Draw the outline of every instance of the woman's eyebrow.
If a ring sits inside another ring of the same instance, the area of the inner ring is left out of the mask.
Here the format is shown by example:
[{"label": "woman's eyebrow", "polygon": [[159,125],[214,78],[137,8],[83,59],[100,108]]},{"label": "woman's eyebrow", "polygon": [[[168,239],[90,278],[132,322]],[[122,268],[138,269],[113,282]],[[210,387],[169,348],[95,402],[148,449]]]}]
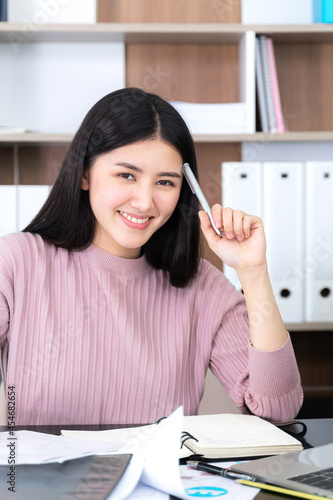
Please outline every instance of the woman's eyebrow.
[{"label": "woman's eyebrow", "polygon": [[178,178],[182,177],[176,172],[161,172],[157,175],[159,176],[166,177],[170,177]]},{"label": "woman's eyebrow", "polygon": [[[143,171],[142,169],[131,164],[129,164],[125,162],[120,162],[115,165],[117,166],[122,166],[134,171],[139,172],[137,173],[142,173]],[[162,172],[158,173],[158,176],[164,177],[168,177],[181,178],[181,176],[178,172],[170,171],[164,171],[166,172]]]},{"label": "woman's eyebrow", "polygon": [[125,162],[119,162],[115,164],[117,165],[115,166],[122,166],[134,171],[141,173],[144,171],[142,169],[131,164],[129,164]]}]

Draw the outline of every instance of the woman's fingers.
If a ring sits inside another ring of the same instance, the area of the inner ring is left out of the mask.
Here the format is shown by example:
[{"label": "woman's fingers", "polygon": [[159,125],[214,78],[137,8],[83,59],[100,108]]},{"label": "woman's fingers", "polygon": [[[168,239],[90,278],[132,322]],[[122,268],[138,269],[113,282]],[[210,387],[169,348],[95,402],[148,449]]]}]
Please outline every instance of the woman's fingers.
[{"label": "woman's fingers", "polygon": [[212,208],[212,214],[215,225],[219,228],[223,228],[225,235],[228,239],[236,238],[238,241],[242,241],[250,236],[250,232],[253,216],[249,215],[242,211],[238,210],[234,210],[228,207],[224,208],[219,204],[215,204]]}]

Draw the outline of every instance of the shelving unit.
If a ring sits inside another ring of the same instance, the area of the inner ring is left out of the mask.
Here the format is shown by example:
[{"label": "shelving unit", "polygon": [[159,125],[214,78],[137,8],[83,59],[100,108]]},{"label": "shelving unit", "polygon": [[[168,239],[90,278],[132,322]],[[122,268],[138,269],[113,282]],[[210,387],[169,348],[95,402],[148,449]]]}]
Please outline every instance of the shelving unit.
[{"label": "shelving unit", "polygon": [[[144,87],[169,99],[197,102],[239,102],[241,90],[234,82],[241,82],[239,63],[241,56],[239,47],[247,32],[264,33],[273,37],[276,47],[278,72],[280,81],[282,104],[291,100],[299,94],[304,98],[309,92],[308,86],[302,93],[301,84],[291,89],[289,81],[293,75],[293,64],[298,52],[314,42],[323,50],[328,45],[333,51],[333,27],[329,25],[292,25],[284,26],[242,25],[238,23],[177,23],[99,22],[93,25],[52,24],[31,26],[22,24],[0,23],[0,52],[2,43],[10,43],[16,51],[21,43],[67,42],[79,43],[89,42],[104,43],[126,42],[126,85]],[[279,134],[250,133],[240,134],[194,135],[202,183],[209,182],[209,173],[214,172],[215,179],[219,179],[221,161],[241,161],[241,144],[246,143],[257,143],[261,144],[303,142],[331,142],[333,138],[333,112],[316,109],[316,115],[328,114],[331,121],[326,130],[316,128],[312,122],[307,129],[304,120],[291,119],[289,124],[290,132]],[[72,138],[73,134],[43,134],[33,132],[25,134],[0,135],[0,144],[2,148],[18,146],[22,154],[25,147],[36,148],[36,159],[38,159],[37,148],[53,148],[64,153]],[[297,50],[290,64],[285,59],[285,47],[289,58],[290,47]],[[308,73],[313,73],[311,65],[313,57],[302,59],[301,64],[308,65]],[[220,192],[215,195],[207,195],[211,204],[220,201]],[[108,13],[108,4],[100,0],[100,11]],[[298,116],[299,112],[287,104],[287,110]],[[207,251],[208,258],[217,264],[213,255]],[[31,169],[31,183],[35,183],[34,173]],[[237,19],[240,13],[235,11],[232,16]],[[327,91],[331,92],[331,86],[327,85]],[[306,99],[307,107],[312,99]],[[41,166],[36,166],[37,171],[41,171]],[[310,121],[313,114],[310,110]],[[300,120],[302,127],[298,127]]]},{"label": "shelving unit", "polygon": [[[309,44],[316,45],[316,57],[323,51],[332,49],[333,37],[332,25],[299,25],[277,26],[210,23],[199,24],[193,23],[107,23],[101,22],[94,25],[50,24],[37,26],[36,24],[32,26],[20,24],[0,23],[0,43],[11,43],[15,52],[20,44],[31,43],[61,42],[74,43],[94,42],[98,43],[111,42],[109,43],[123,42],[127,44],[127,48],[129,80],[133,80],[133,63],[131,56],[133,50],[138,50],[138,46],[146,52],[148,46],[153,56],[157,44],[158,50],[176,45],[180,48],[189,45],[206,50],[209,45],[213,51],[213,57],[219,60],[221,69],[225,68],[229,58],[239,57],[237,46],[246,33],[250,32],[266,34],[273,37],[276,46],[278,70],[280,81],[282,100],[293,113],[290,101],[295,98],[295,89],[290,93],[290,82],[293,78],[294,60],[307,49]],[[297,120],[295,124],[291,119],[291,132],[287,134],[264,135],[250,134],[195,137],[196,142],[254,142],[259,140],[265,142],[322,141],[331,141],[333,136],[329,132],[333,126],[317,130],[314,123],[309,125],[300,119],[302,131]],[[232,89],[231,81],[233,77],[240,81],[234,62],[232,67],[228,68],[227,83],[221,82],[221,91],[227,102],[232,102],[231,97],[238,89]],[[308,50],[307,59],[303,57],[300,63],[310,75],[310,68],[314,58]],[[218,91],[213,88],[213,92],[208,88],[209,93],[202,97],[218,103]],[[229,46],[223,61],[217,52],[217,45],[221,47]],[[297,90],[304,102],[302,90],[305,79],[302,74]],[[30,136],[19,142],[35,142],[35,137]],[[36,142],[45,143],[50,139],[48,138],[36,138]],[[193,98],[199,99],[200,89],[195,89]],[[287,49],[287,54],[290,64],[286,63],[283,47]],[[191,94],[191,84],[186,83],[186,92]],[[55,137],[54,144],[63,143],[63,139]],[[182,88],[177,84],[176,93],[182,93]],[[7,137],[7,141],[17,142],[16,137],[11,138]],[[162,91],[165,85],[155,82]],[[306,99],[307,107],[311,102],[315,99]],[[310,93],[307,87],[304,92]],[[0,137],[1,143],[6,142]],[[154,61],[149,54],[149,60]]]},{"label": "shelving unit", "polygon": [[[126,15],[123,10],[116,22],[105,22],[111,18],[110,9],[119,7],[120,3],[115,2],[114,7],[104,0],[100,0],[100,22],[95,25],[28,25],[0,23],[0,55],[2,43],[11,43],[14,51],[23,43],[65,42],[70,43],[95,42],[97,50],[98,43],[124,42],[126,46],[126,85],[143,87],[148,91],[155,92],[168,99],[198,102],[236,102],[240,99],[241,91],[238,84],[240,77],[239,63],[240,55],[239,45],[247,32],[262,33],[271,36],[274,42],[283,111],[292,116],[288,121],[289,132],[281,134],[266,134],[259,132],[244,134],[194,135],[202,186],[210,204],[220,201],[221,161],[242,161],[242,143],[258,143],[264,145],[272,143],[328,143],[333,142],[333,101],[330,94],[333,84],[333,26],[329,25],[242,25],[237,22],[240,18],[240,5],[226,14],[226,18],[218,18],[219,22],[192,23],[182,22],[122,22]],[[13,166],[15,164],[21,184],[49,184],[54,181],[73,134],[44,134],[30,132],[25,134],[13,134],[0,135],[0,183],[10,184],[14,182]],[[331,364],[326,352],[331,351],[333,323],[304,323],[286,326],[293,332],[302,378],[304,373],[307,386],[325,386],[326,393],[333,397]],[[317,346],[317,357],[312,359],[313,377],[307,375],[313,342],[320,342],[322,346]],[[206,247],[204,255],[216,265],[221,264]],[[127,4],[128,15],[135,16]],[[201,9],[200,2],[196,2],[197,12]]]}]

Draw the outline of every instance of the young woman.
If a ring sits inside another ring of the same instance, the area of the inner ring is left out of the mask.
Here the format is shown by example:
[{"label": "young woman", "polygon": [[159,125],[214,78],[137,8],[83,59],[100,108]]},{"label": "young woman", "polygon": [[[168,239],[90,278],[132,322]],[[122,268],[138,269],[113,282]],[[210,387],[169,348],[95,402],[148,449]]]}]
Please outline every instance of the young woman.
[{"label": "young woman", "polygon": [[[39,213],[24,232],[7,236],[0,240],[0,341],[5,388],[15,391],[16,424],[128,424],[153,422],[183,404],[185,414],[196,414],[202,396],[206,371],[210,367],[241,411],[276,420],[286,420],[297,415],[302,399],[300,379],[292,347],[273,296],[266,265],[264,230],[260,218],[215,205],[212,210],[215,225],[225,232],[222,238],[216,235],[205,212],[198,213],[197,201],[182,174],[182,164],[188,162],[196,176],[197,170],[193,142],[184,121],[171,105],[157,96],[129,87],[107,95],[89,111],[72,143],[49,198]],[[245,294],[238,293],[219,270],[199,257],[200,221],[203,233],[213,251],[237,272]]]}]

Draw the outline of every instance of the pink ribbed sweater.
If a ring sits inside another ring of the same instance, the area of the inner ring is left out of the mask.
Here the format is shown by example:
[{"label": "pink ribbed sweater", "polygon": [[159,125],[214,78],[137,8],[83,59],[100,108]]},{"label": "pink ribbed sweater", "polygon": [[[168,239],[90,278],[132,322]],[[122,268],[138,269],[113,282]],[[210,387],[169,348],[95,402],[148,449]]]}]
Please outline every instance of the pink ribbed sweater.
[{"label": "pink ribbed sweater", "polygon": [[46,244],[39,235],[20,233],[0,238],[0,340],[2,364],[6,386],[15,386],[16,424],[109,424],[153,422],[183,404],[185,414],[196,414],[202,394],[206,371],[209,365],[221,381],[227,392],[242,411],[278,420],[294,417],[300,407],[302,396],[299,374],[290,340],[278,350],[264,353],[250,346],[248,323],[243,296],[234,289],[220,271],[202,259],[198,277],[185,289],[171,287],[167,273],[151,268],[143,257],[132,260],[117,257],[92,245],[80,252],[71,252]]}]

